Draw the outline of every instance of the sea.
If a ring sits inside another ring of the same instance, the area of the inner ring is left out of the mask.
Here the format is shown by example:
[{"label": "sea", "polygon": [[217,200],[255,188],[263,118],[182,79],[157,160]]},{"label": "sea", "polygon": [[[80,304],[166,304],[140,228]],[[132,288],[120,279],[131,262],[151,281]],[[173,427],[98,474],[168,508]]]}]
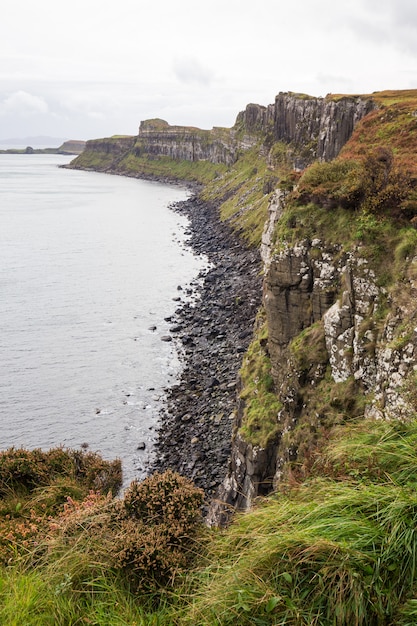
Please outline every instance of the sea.
[{"label": "sea", "polygon": [[184,300],[195,298],[201,274],[207,266],[207,258],[193,254],[188,244],[188,220],[171,209],[171,204],[188,198],[190,192],[177,186],[111,175],[62,168],[72,157],[56,155],[2,154],[0,158],[0,449],[17,447],[49,449],[58,446],[78,449],[82,447],[101,454],[105,459],[121,458],[125,484],[144,477],[155,452],[156,431],[166,388],[176,383],[182,367],[182,353],[176,341],[165,341],[172,324],[169,320]]}]

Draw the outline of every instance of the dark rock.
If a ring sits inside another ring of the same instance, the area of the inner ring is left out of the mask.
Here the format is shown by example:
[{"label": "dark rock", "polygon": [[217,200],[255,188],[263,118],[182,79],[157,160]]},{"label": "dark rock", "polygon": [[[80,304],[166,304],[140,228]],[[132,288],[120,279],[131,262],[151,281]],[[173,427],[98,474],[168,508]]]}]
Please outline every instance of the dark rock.
[{"label": "dark rock", "polygon": [[172,341],[172,337],[168,335],[165,335],[161,337],[161,341],[167,342],[171,342]]},{"label": "dark rock", "polygon": [[[184,348],[185,360],[179,383],[166,390],[166,403],[161,415],[161,422],[158,431],[158,452],[149,471],[163,471],[169,468],[180,472],[205,490],[208,497],[214,497],[227,472],[227,463],[231,447],[232,420],[227,417],[234,412],[236,405],[236,382],[242,359],[251,339],[255,317],[261,302],[262,296],[259,253],[244,244],[227,224],[220,222],[215,205],[205,204],[195,196],[178,204],[172,209],[189,217],[191,234],[189,244],[195,252],[207,255],[211,268],[209,272],[203,271],[197,281],[194,293],[198,296],[192,306],[184,301],[175,313],[176,326],[181,326],[178,336]],[[213,416],[224,415],[224,419],[213,420]]]}]

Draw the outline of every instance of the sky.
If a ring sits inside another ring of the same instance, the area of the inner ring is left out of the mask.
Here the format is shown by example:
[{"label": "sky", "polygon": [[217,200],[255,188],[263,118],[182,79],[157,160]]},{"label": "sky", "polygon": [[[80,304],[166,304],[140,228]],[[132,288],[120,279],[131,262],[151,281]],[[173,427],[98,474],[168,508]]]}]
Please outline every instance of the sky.
[{"label": "sky", "polygon": [[417,0],[298,0],[157,0],[2,0],[2,17],[0,23],[0,139],[45,135],[69,139],[89,139],[119,134],[136,135],[141,120],[159,117],[170,123],[208,128],[233,125],[237,115],[248,103],[271,104],[280,91],[292,91],[323,97],[328,93],[369,93],[380,90],[417,88]]}]

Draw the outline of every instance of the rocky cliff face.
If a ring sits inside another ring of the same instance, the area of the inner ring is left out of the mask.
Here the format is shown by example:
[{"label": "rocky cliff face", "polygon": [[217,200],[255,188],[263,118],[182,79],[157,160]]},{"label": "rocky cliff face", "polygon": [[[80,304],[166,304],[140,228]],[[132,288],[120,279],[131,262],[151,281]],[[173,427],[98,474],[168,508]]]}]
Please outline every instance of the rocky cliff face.
[{"label": "rocky cliff face", "polygon": [[[334,158],[349,138],[357,122],[374,107],[373,101],[359,98],[344,98],[336,102],[328,99],[308,97],[286,93],[277,95],[275,103],[268,106],[250,104],[239,114],[232,128],[215,128],[207,130],[184,126],[171,126],[165,120],[154,119],[141,122],[137,137],[115,137],[88,141],[81,157],[72,163],[70,167],[99,169],[106,171],[117,171],[120,162],[131,154],[137,157],[144,157],[150,161],[159,157],[168,157],[177,161],[208,161],[215,164],[233,165],[241,153],[259,143],[265,142],[265,146],[270,146],[275,140],[288,144],[288,153],[296,168],[302,168],[316,159],[328,160]],[[120,167],[125,174],[126,168]]]},{"label": "rocky cliff face", "polygon": [[165,156],[180,161],[209,161],[213,163],[223,163],[229,166],[236,161],[239,143],[229,129],[213,129],[209,131],[191,127],[177,126],[172,126],[163,120],[149,120],[141,123],[134,151],[136,156],[146,156],[150,158]]},{"label": "rocky cliff face", "polygon": [[141,123],[135,151],[137,155],[167,156],[176,160],[187,160],[191,161],[206,160],[216,163],[234,164],[240,151],[248,149],[262,139],[281,141],[287,144],[296,167],[302,168],[316,159],[325,160],[334,159],[351,135],[357,122],[374,108],[373,100],[351,97],[346,97],[336,101],[320,98],[315,98],[286,93],[280,93],[276,98],[275,103],[266,107],[255,104],[248,104],[246,109],[238,114],[235,124],[231,129],[212,128],[211,132],[189,127],[173,126],[162,120],[149,120]]},{"label": "rocky cliff face", "polygon": [[[417,258],[405,259],[398,286],[388,294],[379,275],[370,266],[360,245],[349,251],[344,251],[342,245],[331,245],[320,239],[306,239],[277,251],[270,240],[274,222],[280,221],[285,205],[285,196],[280,190],[271,197],[270,218],[265,227],[262,250],[265,268],[263,303],[267,320],[268,338],[265,350],[270,359],[274,388],[282,407],[276,414],[276,435],[263,447],[254,444],[241,431],[245,401],[239,400],[235,423],[235,431],[228,475],[222,487],[219,499],[231,506],[245,509],[250,507],[255,497],[266,493],[279,483],[290,460],[302,466],[311,452],[317,435],[340,420],[357,415],[385,419],[402,419],[413,412],[416,399],[417,329],[413,323],[417,313]],[[221,508],[214,506],[211,521],[221,519]]]},{"label": "rocky cliff face", "polygon": [[91,140],[87,141],[80,155],[67,166],[72,169],[88,170],[118,173],[118,168],[120,163],[133,149],[136,137],[130,136],[113,136],[113,137]]},{"label": "rocky cliff face", "polygon": [[299,96],[289,93],[280,93],[276,98],[273,113],[273,131],[275,141],[282,141],[291,145],[294,152],[295,165],[301,169],[316,159],[328,161],[335,158],[350,137],[357,122],[374,109],[375,105],[371,99],[365,99],[358,97],[345,97],[336,101],[328,99]]},{"label": "rocky cliff face", "polygon": [[135,141],[135,137],[131,136],[127,136],[125,137],[115,137],[91,140],[87,141],[85,147],[85,152],[92,152],[101,153],[114,156],[116,158],[124,155],[133,148]]}]

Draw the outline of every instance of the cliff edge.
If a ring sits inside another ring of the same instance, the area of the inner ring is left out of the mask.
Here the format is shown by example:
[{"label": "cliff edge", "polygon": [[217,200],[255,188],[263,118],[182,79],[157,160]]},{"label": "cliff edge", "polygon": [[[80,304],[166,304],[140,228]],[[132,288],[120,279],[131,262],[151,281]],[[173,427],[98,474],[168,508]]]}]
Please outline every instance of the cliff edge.
[{"label": "cliff edge", "polygon": [[142,122],[137,137],[89,141],[83,154],[72,163],[72,167],[90,168],[122,174],[203,183],[199,200],[217,208],[221,221],[249,245],[262,251],[262,302],[255,322],[252,341],[242,358],[233,421],[232,449],[223,480],[209,516],[213,524],[222,520],[227,507],[248,509],[258,495],[266,494],[286,481],[306,478],[333,428],[355,419],[407,420],[414,413],[416,401],[417,333],[415,328],[417,284],[417,158],[417,91],[397,92],[389,91],[366,95],[330,95],[325,98],[313,98],[303,94],[279,93],[271,106],[248,105],[231,128],[206,130],[176,126],[159,119]]}]

